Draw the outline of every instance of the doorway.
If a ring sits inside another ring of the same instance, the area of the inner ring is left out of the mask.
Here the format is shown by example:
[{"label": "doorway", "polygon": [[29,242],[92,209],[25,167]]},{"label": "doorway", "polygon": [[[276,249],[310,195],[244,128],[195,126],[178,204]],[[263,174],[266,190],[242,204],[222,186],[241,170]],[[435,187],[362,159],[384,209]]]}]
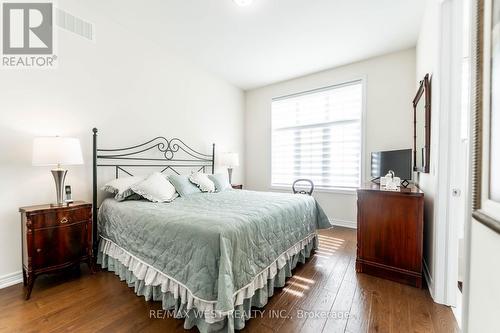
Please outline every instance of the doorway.
[{"label": "doorway", "polygon": [[469,166],[470,155],[469,146],[469,134],[471,107],[470,99],[472,83],[471,78],[471,9],[471,0],[457,0],[455,4],[456,25],[461,27],[461,35],[456,38],[456,49],[461,55],[460,63],[456,59],[456,65],[461,67],[460,86],[456,88],[460,98],[457,112],[451,111],[451,124],[449,145],[450,152],[449,175],[450,179],[449,200],[449,222],[450,234],[448,251],[455,251],[450,256],[450,260],[456,262],[449,262],[447,280],[449,297],[453,312],[459,325],[462,321],[462,295],[466,272],[465,248],[466,226],[470,219]]}]

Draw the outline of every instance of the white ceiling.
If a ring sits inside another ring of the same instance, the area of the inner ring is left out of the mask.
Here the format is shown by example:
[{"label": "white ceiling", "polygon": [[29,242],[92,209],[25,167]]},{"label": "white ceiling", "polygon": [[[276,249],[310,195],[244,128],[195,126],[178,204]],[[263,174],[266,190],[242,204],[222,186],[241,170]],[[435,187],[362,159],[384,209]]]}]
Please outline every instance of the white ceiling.
[{"label": "white ceiling", "polygon": [[109,0],[96,2],[116,21],[127,27],[140,26],[155,43],[162,43],[187,58],[242,89],[250,89],[398,50],[406,49],[415,46],[422,19],[425,1],[421,0],[255,0],[251,6],[239,7],[230,0],[151,0],[142,2],[117,0]]}]

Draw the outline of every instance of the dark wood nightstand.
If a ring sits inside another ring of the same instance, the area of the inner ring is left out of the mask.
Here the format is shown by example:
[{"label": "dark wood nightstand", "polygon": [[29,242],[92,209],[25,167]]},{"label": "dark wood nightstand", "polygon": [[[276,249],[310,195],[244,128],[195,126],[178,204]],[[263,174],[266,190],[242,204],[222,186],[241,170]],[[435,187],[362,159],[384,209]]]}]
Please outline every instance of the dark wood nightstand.
[{"label": "dark wood nightstand", "polygon": [[233,184],[231,185],[233,189],[241,189],[239,190],[243,189],[243,185],[241,184]]},{"label": "dark wood nightstand", "polygon": [[86,261],[93,273],[92,242],[92,204],[86,202],[79,201],[63,206],[40,205],[20,208],[22,227],[22,249],[23,271],[23,284],[27,286],[26,299],[29,299],[36,277],[41,274],[52,272],[78,264],[82,261]]}]

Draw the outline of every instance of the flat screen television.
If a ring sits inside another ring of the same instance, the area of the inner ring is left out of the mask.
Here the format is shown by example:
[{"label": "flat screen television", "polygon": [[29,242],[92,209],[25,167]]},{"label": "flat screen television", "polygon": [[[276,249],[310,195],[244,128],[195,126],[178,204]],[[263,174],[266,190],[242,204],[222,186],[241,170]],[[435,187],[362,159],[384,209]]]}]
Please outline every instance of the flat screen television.
[{"label": "flat screen television", "polygon": [[394,171],[396,177],[398,177],[402,180],[412,180],[412,149],[404,149],[402,150],[383,151],[377,152],[372,152],[371,157],[371,177],[374,179],[385,176],[388,172],[390,170]]}]

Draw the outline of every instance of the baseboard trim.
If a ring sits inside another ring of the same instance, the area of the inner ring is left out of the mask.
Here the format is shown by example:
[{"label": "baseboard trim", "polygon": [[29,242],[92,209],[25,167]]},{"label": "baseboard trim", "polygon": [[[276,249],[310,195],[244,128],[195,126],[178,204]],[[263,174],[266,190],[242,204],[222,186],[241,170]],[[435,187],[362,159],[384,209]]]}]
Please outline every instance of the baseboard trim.
[{"label": "baseboard trim", "polygon": [[337,226],[345,227],[353,229],[357,229],[357,222],[355,221],[350,221],[339,219],[329,219],[330,224]]},{"label": "baseboard trim", "polygon": [[424,277],[426,281],[430,295],[434,301],[434,282],[430,273],[426,260],[425,259],[421,262],[423,262],[423,269]]},{"label": "baseboard trim", "polygon": [[13,273],[7,274],[0,277],[0,289],[2,289],[23,282],[22,272],[18,271]]}]

